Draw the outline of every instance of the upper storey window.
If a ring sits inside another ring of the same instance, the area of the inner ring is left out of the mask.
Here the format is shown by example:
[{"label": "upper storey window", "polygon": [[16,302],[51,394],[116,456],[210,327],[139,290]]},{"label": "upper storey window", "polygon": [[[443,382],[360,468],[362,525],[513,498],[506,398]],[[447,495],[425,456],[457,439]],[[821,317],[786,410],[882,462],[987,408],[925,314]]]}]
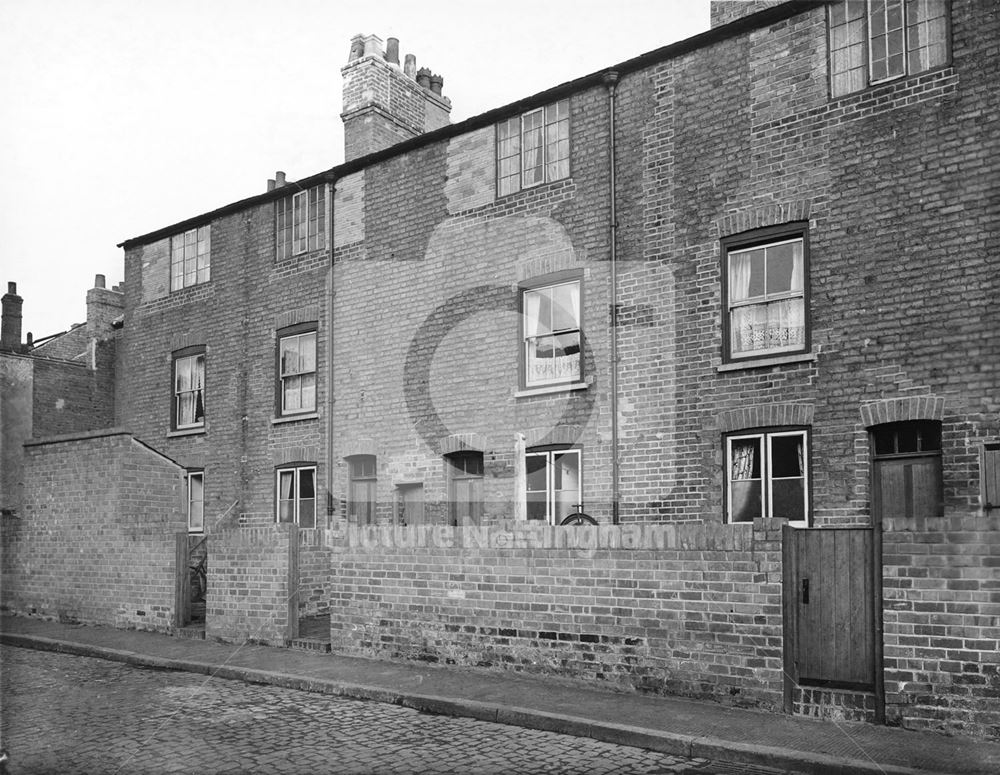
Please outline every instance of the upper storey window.
[{"label": "upper storey window", "polygon": [[582,378],[581,315],[580,306],[581,290],[579,279],[556,284],[522,289],[523,330],[522,385],[528,388],[577,382]]},{"label": "upper storey window", "polygon": [[326,225],[326,217],[325,186],[320,185],[285,198],[276,202],[276,254],[278,260],[325,247]]},{"label": "upper storey window", "polygon": [[808,302],[806,281],[808,268],[805,224],[770,229],[723,240],[725,271],[724,344],[726,362],[763,356],[808,352]]},{"label": "upper storey window", "polygon": [[210,279],[210,248],[211,226],[207,225],[171,237],[171,292],[206,282]]},{"label": "upper storey window", "polygon": [[834,97],[863,89],[869,85],[925,71],[947,63],[949,55],[948,0],[848,0],[829,5],[830,58],[831,92]]},{"label": "upper storey window", "polygon": [[526,188],[568,177],[569,173],[569,100],[562,100],[556,103],[539,108],[501,122],[497,127],[497,163],[498,195],[504,196]]}]

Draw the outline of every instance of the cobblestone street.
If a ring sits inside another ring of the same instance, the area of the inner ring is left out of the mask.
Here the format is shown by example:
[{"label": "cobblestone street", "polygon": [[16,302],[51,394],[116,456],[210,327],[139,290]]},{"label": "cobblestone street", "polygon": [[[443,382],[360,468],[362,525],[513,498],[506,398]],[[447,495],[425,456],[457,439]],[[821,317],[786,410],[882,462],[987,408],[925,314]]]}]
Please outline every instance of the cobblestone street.
[{"label": "cobblestone street", "polygon": [[103,660],[6,647],[2,651],[2,718],[0,738],[10,755],[9,774],[56,773],[345,773],[645,773],[649,775],[672,773],[734,773],[746,770],[563,735],[465,719],[428,715],[406,708],[226,680],[210,680],[194,674],[146,669]]}]

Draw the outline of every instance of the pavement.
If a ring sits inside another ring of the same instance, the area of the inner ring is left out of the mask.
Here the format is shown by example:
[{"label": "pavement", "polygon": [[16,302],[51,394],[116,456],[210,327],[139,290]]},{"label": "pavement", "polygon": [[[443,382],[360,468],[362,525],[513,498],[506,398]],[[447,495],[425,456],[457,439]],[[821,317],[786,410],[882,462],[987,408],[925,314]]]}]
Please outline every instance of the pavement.
[{"label": "pavement", "polygon": [[510,673],[360,658],[250,644],[243,645],[176,637],[167,634],[49,621],[36,617],[0,616],[0,644],[101,658],[137,665],[186,671],[214,677],[395,704],[427,712],[472,718],[568,734],[682,756],[787,770],[812,775],[997,775],[1000,771],[1000,744],[972,738],[858,723],[834,722],[747,710],[680,698],[658,697],[590,688],[584,683]]}]

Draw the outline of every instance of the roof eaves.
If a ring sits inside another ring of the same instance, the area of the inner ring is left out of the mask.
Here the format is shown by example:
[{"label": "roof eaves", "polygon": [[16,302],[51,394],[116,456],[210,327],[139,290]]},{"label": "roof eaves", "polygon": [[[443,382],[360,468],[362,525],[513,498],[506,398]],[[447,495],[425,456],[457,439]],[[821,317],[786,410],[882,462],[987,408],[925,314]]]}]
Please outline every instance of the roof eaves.
[{"label": "roof eaves", "polygon": [[496,123],[506,117],[520,113],[602,83],[606,74],[613,72],[624,75],[781,21],[809,10],[830,4],[833,0],[791,0],[643,54],[616,65],[610,66],[461,121],[417,136],[376,152],[362,156],[278,188],[252,196],[143,235],[127,239],[116,246],[126,250],[204,225],[220,217],[287,196],[293,190],[302,190],[326,182],[332,182],[372,165],[434,143]]}]

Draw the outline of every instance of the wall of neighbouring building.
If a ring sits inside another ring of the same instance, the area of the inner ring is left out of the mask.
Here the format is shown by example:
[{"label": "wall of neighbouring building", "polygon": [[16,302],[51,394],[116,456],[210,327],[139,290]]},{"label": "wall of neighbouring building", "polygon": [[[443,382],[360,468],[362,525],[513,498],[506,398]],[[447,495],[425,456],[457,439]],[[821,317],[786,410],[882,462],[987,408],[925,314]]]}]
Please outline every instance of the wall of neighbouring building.
[{"label": "wall of neighbouring building", "polygon": [[185,530],[183,472],[179,466],[144,445],[122,430],[112,430],[29,443],[25,448],[24,512],[17,520],[7,520],[3,536],[3,606],[17,612],[131,628],[165,630],[172,628],[175,585],[175,532]]},{"label": "wall of neighbouring building", "polygon": [[485,528],[386,528],[350,533],[331,546],[336,570],[331,579],[331,636],[334,651],[355,655],[407,659],[589,679],[641,691],[713,698],[725,703],[781,710],[782,698],[781,520],[731,527],[707,524],[559,527],[510,522]]},{"label": "wall of neighbouring building", "polygon": [[714,28],[734,21],[774,6],[779,5],[789,0],[713,0],[710,4],[710,26]]},{"label": "wall of neighbouring building", "polygon": [[4,514],[20,511],[23,492],[23,443],[32,436],[32,412],[34,369],[34,361],[27,357],[10,353],[0,353],[0,423],[0,507]]}]

